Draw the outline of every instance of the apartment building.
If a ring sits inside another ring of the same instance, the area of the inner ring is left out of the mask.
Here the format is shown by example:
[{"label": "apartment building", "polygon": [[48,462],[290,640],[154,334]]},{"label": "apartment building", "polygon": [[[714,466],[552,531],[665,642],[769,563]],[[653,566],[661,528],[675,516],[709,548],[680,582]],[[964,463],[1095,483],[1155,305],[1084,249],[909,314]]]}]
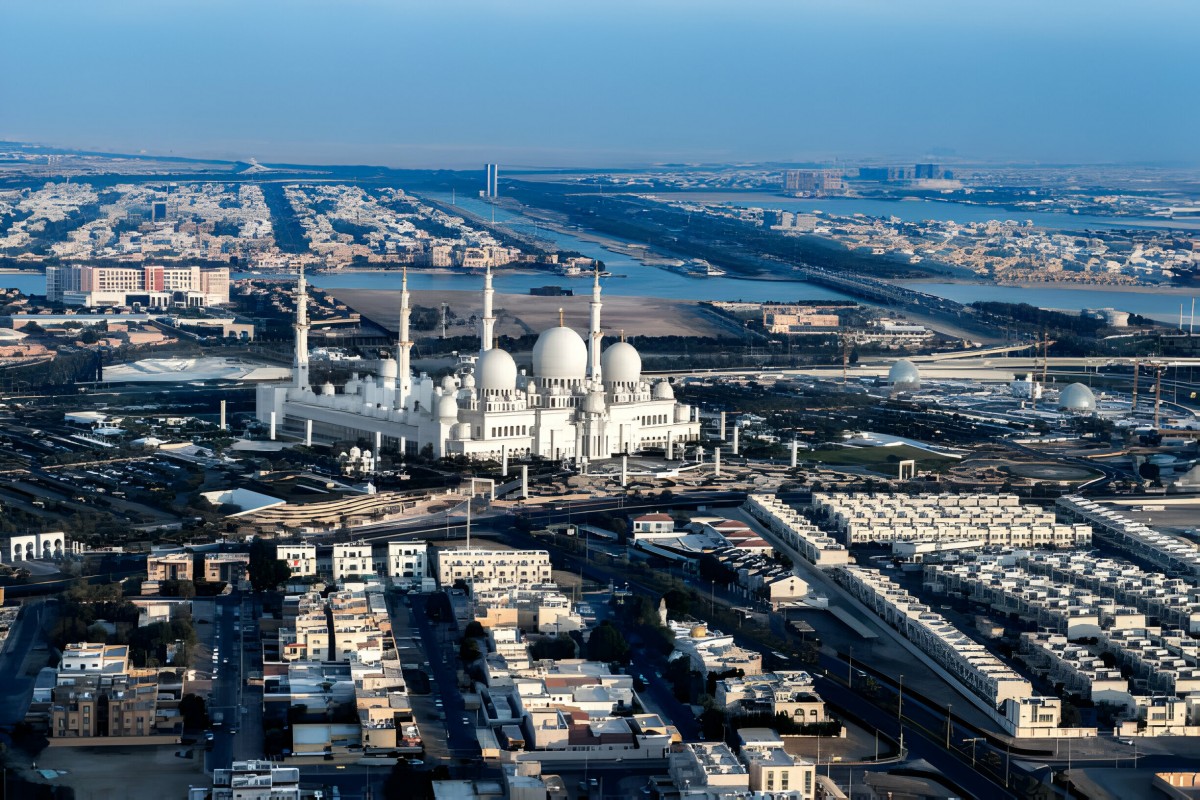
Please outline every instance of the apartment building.
[{"label": "apartment building", "polygon": [[428,544],[422,541],[389,541],[387,547],[387,561],[386,574],[393,579],[394,583],[407,588],[424,588],[425,581],[430,578],[428,558]]},{"label": "apartment building", "polygon": [[632,519],[632,534],[635,540],[659,537],[670,537],[675,536],[675,521],[670,515],[663,513],[644,514]]},{"label": "apartment building", "polygon": [[248,554],[238,553],[207,553],[204,557],[205,580],[209,582],[223,582],[234,584],[246,579],[248,573],[250,558]]},{"label": "apartment building", "polygon": [[91,307],[141,305],[147,308],[201,307],[229,303],[230,274],[228,268],[172,267],[150,265],[138,267],[47,266],[47,291],[49,300],[67,305]]},{"label": "apartment building", "polygon": [[840,494],[814,493],[813,504],[826,526],[835,531],[847,545],[901,541],[933,542],[959,540],[981,540],[987,546],[1023,548],[1042,547],[1071,548],[1088,546],[1091,541],[1091,528],[1085,524],[1059,524],[1053,513],[1036,506],[1022,506],[1015,495],[881,495],[861,493]]},{"label": "apartment building", "polygon": [[[133,669],[130,665],[127,646],[85,642],[68,644],[64,650],[50,695],[47,734],[52,738],[71,738],[147,736],[157,732],[160,694],[158,670],[152,669]],[[171,699],[171,692],[162,692],[162,700]],[[178,692],[172,698],[178,701]]]},{"label": "apartment building", "polygon": [[160,582],[170,580],[189,581],[193,580],[194,559],[192,553],[173,553],[165,555],[147,557],[147,581]]},{"label": "apartment building", "polygon": [[188,800],[300,800],[303,796],[300,786],[300,770],[296,767],[286,767],[264,760],[234,761],[229,769],[219,768],[213,770],[212,787],[193,787],[189,789]]},{"label": "apartment building", "polygon": [[435,552],[437,583],[443,587],[451,587],[458,581],[463,581],[475,592],[494,590],[515,586],[524,587],[552,582],[549,552],[541,550],[494,550],[437,548]]},{"label": "apartment building", "polygon": [[761,673],[762,654],[736,645],[732,635],[709,629],[703,621],[689,623],[672,620],[667,622],[674,635],[675,650],[690,659],[693,668],[706,678],[712,672],[720,673],[740,669],[744,675],[757,675]]},{"label": "apartment building", "polygon": [[332,562],[333,578],[339,582],[350,577],[369,576],[382,574],[374,560],[374,551],[371,544],[360,541],[353,543],[337,544],[333,546]]},{"label": "apartment building", "polygon": [[743,728],[738,731],[740,742],[740,757],[747,767],[750,790],[776,797],[793,797],[799,800],[811,800],[815,797],[816,769],[814,763],[788,753],[785,749],[784,741],[775,730],[768,728]]},{"label": "apartment building", "polygon": [[799,725],[821,723],[829,720],[824,702],[814,688],[812,676],[805,671],[781,671],[745,677],[729,677],[716,682],[716,702],[732,717],[767,714],[773,717],[783,714]]},{"label": "apartment building", "polygon": [[292,577],[301,578],[314,577],[317,573],[317,549],[315,545],[309,544],[278,544],[276,548],[276,558],[284,561],[288,564]]},{"label": "apartment building", "polygon": [[742,796],[750,792],[750,771],[734,754],[726,743],[684,743],[681,749],[671,755],[669,770],[676,786],[684,797],[720,798]]}]

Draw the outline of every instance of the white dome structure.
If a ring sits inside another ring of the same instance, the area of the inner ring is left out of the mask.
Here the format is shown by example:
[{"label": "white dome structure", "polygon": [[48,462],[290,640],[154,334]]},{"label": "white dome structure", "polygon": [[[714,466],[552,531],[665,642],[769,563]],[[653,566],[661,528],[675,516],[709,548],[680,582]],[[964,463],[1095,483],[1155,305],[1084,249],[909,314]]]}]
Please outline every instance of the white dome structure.
[{"label": "white dome structure", "polygon": [[456,399],[453,394],[444,394],[438,399],[437,406],[437,415],[440,421],[445,422],[456,422],[458,415],[458,407]]},{"label": "white dome structure", "polygon": [[915,390],[920,388],[920,373],[918,367],[907,359],[902,359],[895,362],[891,367],[888,374],[888,382],[894,389],[905,390]]},{"label": "white dome structure", "polygon": [[441,389],[445,392],[451,392],[457,389],[457,383],[452,375],[445,375],[440,382]]},{"label": "white dome structure", "polygon": [[334,385],[330,382],[327,381],[321,388],[321,396],[334,396],[336,392]]},{"label": "white dome structure", "polygon": [[468,389],[472,389],[476,387],[476,380],[473,373],[468,372],[462,376],[461,383],[462,388]]},{"label": "white dome structure", "polygon": [[588,356],[586,345],[581,337],[572,329],[560,326],[548,329],[541,333],[532,350],[533,372],[535,376],[542,379],[559,380],[581,380],[586,376]]},{"label": "white dome structure", "polygon": [[673,389],[669,382],[664,379],[654,384],[652,396],[654,400],[674,400],[675,397]]},{"label": "white dome structure", "polygon": [[582,406],[582,410],[587,413],[602,414],[606,409],[603,391],[592,391],[584,399]]},{"label": "white dome structure", "polygon": [[496,348],[492,348],[479,357],[476,367],[479,388],[484,392],[507,392],[515,389],[517,377],[517,370],[515,362],[509,352]]},{"label": "white dome structure", "polygon": [[1094,412],[1097,407],[1097,402],[1094,394],[1089,387],[1081,383],[1073,383],[1060,392],[1058,407],[1063,410],[1078,412]]},{"label": "white dome structure", "polygon": [[379,376],[385,379],[390,379],[394,380],[398,374],[398,366],[396,361],[390,358],[384,358],[379,360],[378,365],[378,372]]},{"label": "white dome structure", "polygon": [[609,346],[603,353],[601,357],[601,369],[604,382],[618,384],[635,384],[640,381],[642,364],[639,352],[630,344],[622,340]]}]

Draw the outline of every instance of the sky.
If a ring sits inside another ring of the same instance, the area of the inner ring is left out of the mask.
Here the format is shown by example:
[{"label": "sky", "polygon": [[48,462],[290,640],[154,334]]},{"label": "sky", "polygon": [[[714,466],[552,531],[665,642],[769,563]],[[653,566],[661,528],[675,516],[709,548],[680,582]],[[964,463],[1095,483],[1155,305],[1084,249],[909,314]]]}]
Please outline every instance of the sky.
[{"label": "sky", "polygon": [[509,166],[635,166],[663,162],[831,162],[837,159],[911,160],[946,153],[963,160],[1031,163],[1198,163],[1200,62],[1194,56],[1200,4],[1189,0],[971,0],[553,0],[284,0],[0,0],[0,139],[106,151],[297,163],[461,168],[494,161]]}]

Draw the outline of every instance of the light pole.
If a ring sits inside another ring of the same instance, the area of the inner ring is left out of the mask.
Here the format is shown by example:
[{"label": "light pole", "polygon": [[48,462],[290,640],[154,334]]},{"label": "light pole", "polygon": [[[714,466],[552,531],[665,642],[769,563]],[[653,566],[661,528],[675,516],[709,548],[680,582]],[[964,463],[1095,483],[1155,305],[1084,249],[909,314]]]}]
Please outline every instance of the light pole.
[{"label": "light pole", "polygon": [[945,743],[946,750],[949,750],[952,727],[952,704],[947,704],[947,719]]},{"label": "light pole", "polygon": [[899,674],[898,706],[897,717],[898,721],[902,721],[903,690],[903,674]]},{"label": "light pole", "polygon": [[964,744],[969,742],[972,746],[972,759],[971,761],[972,769],[974,769],[976,762],[976,743],[984,739],[978,737],[967,739],[962,740]]},{"label": "light pole", "polygon": [[848,661],[848,688],[853,689],[853,648],[852,644],[849,648]]}]

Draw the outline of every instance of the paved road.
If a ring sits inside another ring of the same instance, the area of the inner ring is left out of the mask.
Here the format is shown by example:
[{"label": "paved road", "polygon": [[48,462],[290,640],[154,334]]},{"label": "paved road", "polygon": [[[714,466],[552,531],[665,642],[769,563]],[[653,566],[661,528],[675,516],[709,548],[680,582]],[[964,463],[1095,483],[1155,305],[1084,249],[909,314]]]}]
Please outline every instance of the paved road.
[{"label": "paved road", "polygon": [[435,623],[429,619],[427,611],[431,602],[440,602],[438,596],[410,594],[411,610],[410,623],[418,630],[424,646],[424,653],[429,663],[428,671],[436,684],[435,695],[442,700],[445,717],[446,747],[450,756],[459,759],[475,758],[482,755],[475,733],[476,725],[476,715],[466,711],[463,699],[457,687],[456,635],[453,631],[452,623]]},{"label": "paved road", "polygon": [[[214,738],[213,747],[207,754],[207,769],[229,768],[235,756],[235,729],[240,733],[241,717],[240,711],[241,705],[242,667],[241,644],[237,636],[243,598],[235,591],[232,595],[216,598],[215,603],[213,646],[220,654],[215,666],[207,652],[203,649],[202,669],[217,674],[208,708],[210,719],[220,712],[224,717],[221,724],[213,723]],[[261,745],[254,757],[261,756]]]},{"label": "paved road", "polygon": [[9,727],[23,719],[32,697],[34,679],[22,675],[22,667],[27,656],[40,638],[40,630],[55,617],[57,600],[42,602],[32,602],[23,607],[0,652],[0,727]]}]

